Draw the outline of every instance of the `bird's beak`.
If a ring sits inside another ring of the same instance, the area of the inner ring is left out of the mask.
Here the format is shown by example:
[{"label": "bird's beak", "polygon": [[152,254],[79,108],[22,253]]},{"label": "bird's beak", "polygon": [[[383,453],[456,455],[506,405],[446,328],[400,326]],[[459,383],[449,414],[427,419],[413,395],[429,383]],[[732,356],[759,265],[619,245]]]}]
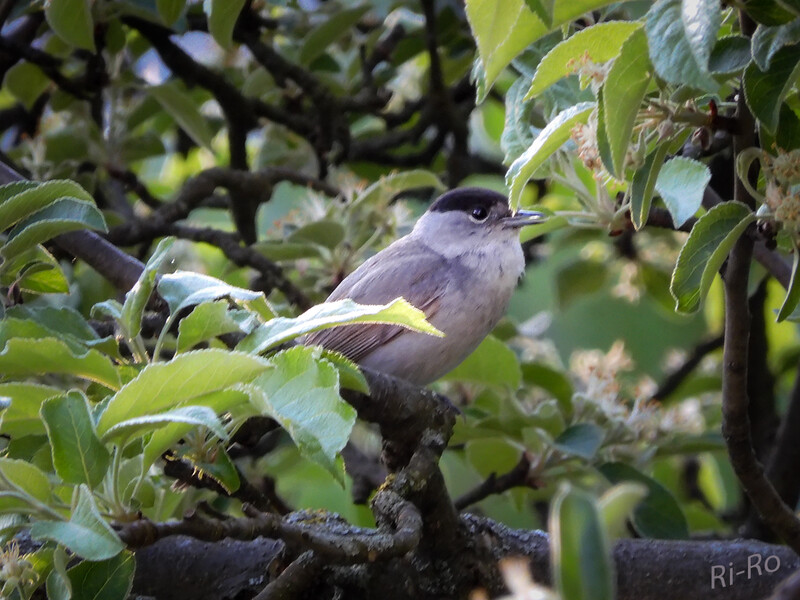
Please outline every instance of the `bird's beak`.
[{"label": "bird's beak", "polygon": [[547,220],[547,216],[543,213],[534,211],[522,210],[518,210],[516,213],[508,217],[502,218],[502,224],[504,228],[520,228],[529,225],[539,224]]}]

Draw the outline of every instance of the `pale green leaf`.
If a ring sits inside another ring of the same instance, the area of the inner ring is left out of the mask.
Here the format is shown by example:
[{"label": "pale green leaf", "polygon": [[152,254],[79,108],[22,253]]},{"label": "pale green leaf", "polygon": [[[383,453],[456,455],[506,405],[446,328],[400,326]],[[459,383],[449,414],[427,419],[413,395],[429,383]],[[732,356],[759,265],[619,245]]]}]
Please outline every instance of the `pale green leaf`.
[{"label": "pale green leaf", "polygon": [[748,65],[751,59],[751,46],[749,38],[739,35],[729,35],[718,39],[709,58],[709,71],[716,75],[732,75],[737,74]]},{"label": "pale green leaf", "polygon": [[506,176],[506,182],[510,189],[509,202],[512,208],[516,209],[519,205],[524,187],[539,167],[569,139],[572,128],[579,123],[585,123],[589,117],[596,104],[592,102],[582,102],[559,113],[539,134],[528,149],[511,164]]},{"label": "pale green leaf", "polygon": [[65,482],[73,484],[86,484],[91,488],[97,487],[104,478],[110,462],[110,454],[97,437],[87,399],[79,391],[73,391],[66,394],[46,400],[41,406],[41,416],[46,428],[51,448],[53,462],[56,472]]},{"label": "pale green leaf", "polygon": [[271,368],[271,362],[256,356],[216,349],[208,349],[181,354],[169,362],[150,364],[111,398],[100,418],[97,427],[98,434],[103,438],[112,427],[132,418],[160,413],[189,402],[201,396],[252,380],[256,376]]},{"label": "pale green leaf", "polygon": [[680,227],[697,212],[701,205],[704,192],[711,178],[710,170],[706,165],[693,159],[682,157],[675,157],[664,164],[658,174],[655,184],[655,188],[661,196],[671,215],[676,228]]},{"label": "pale green leaf", "polygon": [[166,258],[176,238],[164,238],[158,244],[145,265],[143,270],[134,286],[126,294],[120,314],[119,322],[128,338],[133,338],[141,332],[141,322],[145,308],[155,286],[155,281],[157,273]]},{"label": "pale green leaf", "polygon": [[711,54],[721,22],[720,4],[715,0],[697,0],[690,2],[683,2],[679,0],[658,0],[647,13],[646,26],[650,58],[659,77],[672,84],[684,85],[713,93],[720,87],[709,72],[709,62]]},{"label": "pale green leaf", "polygon": [[141,436],[145,433],[159,429],[169,424],[174,424],[178,423],[206,427],[222,440],[228,440],[228,435],[214,410],[205,406],[183,406],[161,413],[144,415],[123,421],[110,428],[103,436],[103,442],[107,443],[116,439],[128,439]]},{"label": "pale green leaf", "polygon": [[199,108],[195,102],[176,82],[172,81],[160,85],[147,88],[149,93],[189,136],[195,143],[210,150],[213,134],[205,117],[200,113]]},{"label": "pale green leaf", "polygon": [[597,8],[610,4],[607,0],[574,0],[554,3],[552,26],[548,27],[534,14],[527,7],[524,0],[505,0],[501,3],[494,0],[466,0],[466,14],[477,44],[484,75],[477,101],[482,102],[503,69],[524,49],[553,29]]},{"label": "pale green leaf", "polygon": [[553,17],[555,0],[525,0],[527,7],[548,27],[552,27],[553,23]]},{"label": "pale green leaf", "polygon": [[56,374],[68,374],[102,384],[110,389],[118,389],[120,384],[119,376],[114,366],[106,356],[94,349],[83,352],[75,352],[63,341],[55,338],[29,339],[14,338],[8,341],[5,347],[0,354],[0,372],[12,377],[25,377],[33,375]]},{"label": "pale green leaf", "polygon": [[48,0],[44,5],[46,21],[54,32],[63,40],[69,44],[92,52],[96,52],[94,40],[94,24],[92,18],[90,0]]},{"label": "pale green leaf", "polygon": [[[197,425],[190,423],[173,421],[154,431],[146,442],[142,457],[142,468],[145,472],[161,455]],[[249,401],[255,392],[253,386],[247,385],[239,385],[233,388],[215,392],[191,399],[191,403],[211,409],[216,414],[223,414]]]},{"label": "pale green leaf", "polygon": [[651,78],[651,67],[647,54],[647,39],[643,30],[639,29],[632,33],[622,46],[619,56],[615,59],[608,73],[603,89],[603,100],[605,116],[605,128],[608,139],[613,165],[613,173],[620,177],[624,176],[624,159],[630,143],[635,120]]},{"label": "pale green leaf", "polygon": [[553,500],[549,522],[552,570],[556,586],[562,597],[572,600],[612,600],[615,596],[615,578],[609,543],[595,499],[585,492],[565,483],[561,487]]},{"label": "pale green leaf", "polygon": [[48,600],[71,600],[73,591],[67,572],[67,565],[68,559],[66,552],[62,546],[56,546],[53,555],[53,569],[47,577],[46,582],[46,590]]},{"label": "pale green leaf", "polygon": [[22,509],[30,505],[20,497],[9,496],[5,493],[9,492],[25,495],[45,504],[49,503],[52,490],[50,482],[46,474],[37,467],[27,461],[5,458],[0,458],[0,493],[0,513]]},{"label": "pale green leaf", "polygon": [[668,144],[662,143],[646,157],[643,165],[634,173],[630,187],[631,203],[631,218],[636,230],[641,229],[647,222],[658,176],[664,163],[668,148]]},{"label": "pale green leaf", "polygon": [[599,500],[599,507],[604,527],[609,537],[616,538],[628,537],[627,526],[627,521],[634,509],[648,495],[648,489],[644,484],[633,482],[624,482],[616,485],[607,490]]},{"label": "pale green leaf", "polygon": [[279,353],[272,357],[275,369],[257,378],[253,385],[261,392],[253,400],[261,412],[279,422],[292,438],[302,455],[326,468],[342,484],[344,475],[336,460],[336,456],[347,442],[356,419],[356,411],[339,397],[339,379],[337,370],[325,360],[319,358],[319,349],[298,346]]},{"label": "pale green leaf", "polygon": [[174,273],[162,275],[158,283],[158,292],[167,303],[172,315],[190,306],[227,297],[245,304],[262,301],[266,304],[263,293],[233,286],[213,277],[193,272],[179,271]]},{"label": "pale green leaf", "polygon": [[179,353],[190,349],[200,343],[218,336],[230,333],[243,331],[248,334],[258,323],[253,315],[246,311],[229,310],[228,303],[225,299],[198,304],[190,314],[180,321],[177,348]]},{"label": "pale green leaf", "polygon": [[237,350],[257,354],[300,336],[320,330],[344,324],[367,323],[400,325],[412,330],[440,337],[445,335],[426,321],[425,314],[402,298],[398,298],[386,305],[361,305],[349,299],[323,303],[313,307],[296,318],[277,317],[261,325],[241,341],[237,346]]},{"label": "pale green leaf", "polygon": [[604,63],[615,58],[619,53],[623,44],[633,32],[641,29],[643,23],[632,21],[610,21],[593,25],[577,32],[554,47],[540,62],[525,98],[526,100],[539,94],[560,79],[574,72],[581,62],[586,58],[597,64]]},{"label": "pale green leaf", "polygon": [[111,527],[105,522],[101,516],[90,491],[85,485],[81,485],[78,490],[77,501],[72,511],[69,521],[52,521],[42,520],[34,522],[31,528],[31,538],[39,540],[50,540],[63,545],[79,556],[91,561],[99,561],[108,559],[120,553],[125,547]]},{"label": "pale green leaf", "polygon": [[736,202],[725,202],[715,206],[699,219],[694,226],[679,255],[672,277],[670,290],[676,301],[676,310],[680,312],[695,312],[707,293],[713,279],[736,241],[748,225],[755,220],[755,216],[746,205]]},{"label": "pale green leaf", "polygon": [[30,435],[41,435],[46,433],[44,426],[39,413],[42,403],[49,398],[62,394],[64,392],[58,388],[35,383],[0,383],[0,396],[11,399],[10,406],[0,413],[0,433],[13,438],[18,438]]}]

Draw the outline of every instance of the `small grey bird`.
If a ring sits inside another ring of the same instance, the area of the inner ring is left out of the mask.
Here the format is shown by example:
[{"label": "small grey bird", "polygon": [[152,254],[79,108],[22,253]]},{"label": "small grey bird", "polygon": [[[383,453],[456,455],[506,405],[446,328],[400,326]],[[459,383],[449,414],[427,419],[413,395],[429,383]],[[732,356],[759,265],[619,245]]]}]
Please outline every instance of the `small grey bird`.
[{"label": "small grey bird", "polygon": [[345,325],[312,333],[304,339],[305,344],[316,344],[341,353],[362,366],[393,375],[419,385],[431,383],[454,368],[466,358],[492,330],[504,314],[513,291],[524,269],[524,260],[518,234],[519,227],[541,222],[545,215],[530,211],[511,213],[506,196],[480,188],[460,188],[448,192],[439,197],[418,221],[412,231],[366,261],[340,283],[326,301],[333,301],[348,298],[362,304],[385,304],[401,296],[425,313],[428,321],[446,334],[442,338],[412,331],[398,326],[374,324]]}]

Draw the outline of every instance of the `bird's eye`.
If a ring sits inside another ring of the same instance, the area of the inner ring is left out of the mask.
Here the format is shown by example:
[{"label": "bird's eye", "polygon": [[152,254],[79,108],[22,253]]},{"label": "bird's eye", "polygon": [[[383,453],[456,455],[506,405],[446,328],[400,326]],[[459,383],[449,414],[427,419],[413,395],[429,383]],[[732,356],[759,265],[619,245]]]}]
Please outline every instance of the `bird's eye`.
[{"label": "bird's eye", "polygon": [[472,209],[471,214],[472,219],[477,221],[481,221],[485,220],[488,216],[488,211],[483,206],[477,206]]}]

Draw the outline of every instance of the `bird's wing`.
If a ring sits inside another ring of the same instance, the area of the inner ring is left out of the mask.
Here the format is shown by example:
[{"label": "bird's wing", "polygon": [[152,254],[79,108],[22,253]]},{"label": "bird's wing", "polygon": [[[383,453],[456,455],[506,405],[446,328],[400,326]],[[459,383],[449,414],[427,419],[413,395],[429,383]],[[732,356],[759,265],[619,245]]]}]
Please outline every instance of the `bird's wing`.
[{"label": "bird's wing", "polygon": [[[385,304],[401,296],[414,306],[424,312],[429,320],[436,314],[441,296],[448,284],[446,263],[447,259],[424,248],[415,249],[412,245],[396,243],[366,262],[344,280],[329,297],[328,302],[348,298],[362,304]],[[357,362],[401,333],[406,329],[399,326],[376,324],[356,324],[336,327],[315,332],[306,337],[304,343],[321,345],[326,348],[340,352],[352,360]]]}]

